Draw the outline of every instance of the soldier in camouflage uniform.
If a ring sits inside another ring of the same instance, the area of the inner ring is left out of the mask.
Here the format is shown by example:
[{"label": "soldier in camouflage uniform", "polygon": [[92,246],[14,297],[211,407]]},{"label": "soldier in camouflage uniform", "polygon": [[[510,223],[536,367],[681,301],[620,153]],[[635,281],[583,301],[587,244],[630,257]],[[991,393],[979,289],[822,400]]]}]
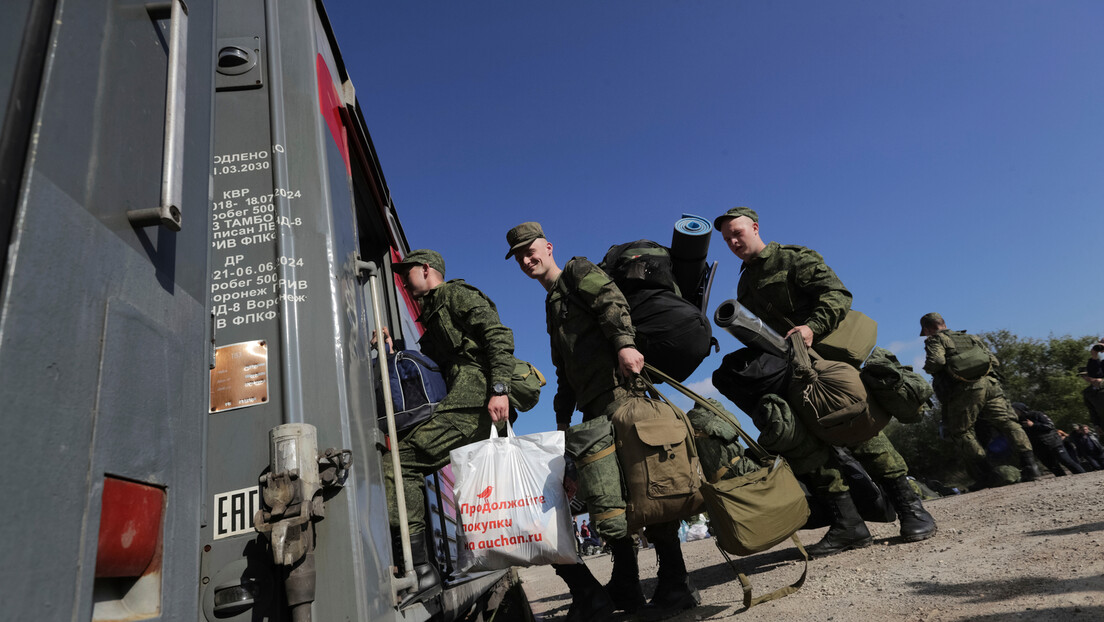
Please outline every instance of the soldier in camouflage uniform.
[{"label": "soldier in camouflage uniform", "polygon": [[925,341],[926,359],[923,369],[933,376],[933,388],[943,408],[943,422],[958,450],[965,459],[974,476],[982,485],[995,485],[999,482],[992,474],[993,468],[985,451],[976,438],[975,427],[979,418],[1002,433],[1016,448],[1021,459],[1021,481],[1033,481],[1040,476],[1028,437],[1021,426],[1009,401],[1005,396],[996,371],[1000,363],[985,344],[978,337],[961,333],[959,337],[968,337],[975,347],[980,348],[989,356],[990,371],[979,380],[971,381],[955,377],[946,367],[948,351],[955,352],[956,346],[942,316],[937,313],[928,313],[921,318],[921,336],[928,337]]},{"label": "soldier in camouflage uniform", "polygon": [[[786,336],[797,332],[810,348],[837,328],[850,309],[852,296],[834,272],[816,251],[800,246],[765,243],[760,239],[758,213],[746,207],[736,207],[715,219],[714,226],[722,235],[730,250],[742,260],[741,275],[737,288],[737,300],[777,332]],[[902,540],[910,542],[931,538],[936,531],[936,524],[907,480],[907,464],[885,435],[880,432],[875,437],[849,449],[870,475],[880,480],[889,493],[900,522]],[[832,508],[835,518],[828,532],[821,541],[807,548],[810,555],[821,556],[871,545],[872,538],[853,501],[837,464],[830,457],[828,463],[806,475],[815,495],[821,498]]]},{"label": "soldier in camouflage uniform", "polygon": [[[527,222],[511,229],[506,235],[510,250],[505,257],[514,256],[523,272],[541,283],[548,293],[546,299],[547,324],[558,384],[554,407],[558,429],[568,430],[575,409],[582,411],[584,423],[610,417],[629,394],[621,385],[623,380],[641,372],[644,362],[643,355],[635,348],[635,331],[631,321],[628,302],[607,274],[583,257],[572,257],[561,270],[553,257],[552,248],[539,223]],[[608,614],[607,595],[613,599],[613,607],[631,613],[640,609],[645,618],[657,619],[697,605],[700,601],[697,592],[690,584],[682,554],[677,521],[646,527],[646,537],[655,547],[659,561],[659,580],[653,597],[647,606],[640,585],[636,554],[631,537],[611,538],[600,532],[604,522],[593,517],[592,528],[607,539],[613,553],[614,567],[610,582],[602,592],[601,585],[582,575],[578,566],[557,566],[556,571],[568,584],[574,598],[568,620],[592,620]]]},{"label": "soldier in camouflage uniform", "polygon": [[[448,463],[450,450],[488,438],[492,422],[499,425],[511,416],[507,387],[515,364],[513,333],[501,323],[494,303],[481,291],[459,279],[444,282],[444,259],[434,250],[413,250],[392,266],[407,291],[420,303],[422,311],[418,319],[426,329],[419,342],[421,350],[440,366],[448,392],[429,419],[401,434],[397,444],[401,467],[401,482],[404,489],[413,560],[419,585],[408,601],[429,596],[442,581],[434,565],[428,561],[425,518],[425,478]],[[391,460],[383,460],[389,500],[394,498],[394,476]],[[392,502],[389,506],[389,518],[394,541],[399,533],[401,518]]]}]

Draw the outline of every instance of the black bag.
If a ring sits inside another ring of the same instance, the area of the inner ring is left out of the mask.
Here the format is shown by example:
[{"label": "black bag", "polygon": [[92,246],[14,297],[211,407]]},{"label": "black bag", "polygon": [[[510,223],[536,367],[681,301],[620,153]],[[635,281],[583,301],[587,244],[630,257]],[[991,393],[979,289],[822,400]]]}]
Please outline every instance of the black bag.
[{"label": "black bag", "polygon": [[612,278],[627,297],[642,289],[660,289],[680,294],[674,278],[673,265],[668,248],[648,239],[636,241],[612,246],[598,266]]},{"label": "black bag", "polygon": [[[437,364],[417,350],[403,350],[388,356],[389,381],[397,431],[407,430],[428,419],[433,413],[438,403],[442,401],[447,394],[446,384]],[[376,395],[380,398],[377,402],[378,425],[382,431],[387,431],[386,414],[383,399],[381,376],[377,373],[376,382]]]},{"label": "black bag", "polygon": [[724,357],[720,366],[712,375],[713,386],[745,413],[752,413],[762,398],[769,394],[783,396],[787,394],[789,383],[792,376],[792,367],[788,360],[759,350],[746,347],[728,354]]},{"label": "black bag", "polygon": [[654,289],[638,291],[630,300],[630,314],[636,333],[636,345],[647,361],[668,375],[681,382],[689,377],[709,354],[712,341],[711,326],[700,310],[674,292]]}]

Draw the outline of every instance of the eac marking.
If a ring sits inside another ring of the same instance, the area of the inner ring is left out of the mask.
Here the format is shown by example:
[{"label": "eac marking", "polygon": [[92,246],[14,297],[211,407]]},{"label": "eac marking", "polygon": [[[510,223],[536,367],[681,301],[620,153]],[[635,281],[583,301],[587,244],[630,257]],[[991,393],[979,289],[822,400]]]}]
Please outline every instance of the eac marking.
[{"label": "eac marking", "polygon": [[260,506],[260,494],[258,486],[217,494],[214,498],[214,540],[253,532],[253,518]]}]

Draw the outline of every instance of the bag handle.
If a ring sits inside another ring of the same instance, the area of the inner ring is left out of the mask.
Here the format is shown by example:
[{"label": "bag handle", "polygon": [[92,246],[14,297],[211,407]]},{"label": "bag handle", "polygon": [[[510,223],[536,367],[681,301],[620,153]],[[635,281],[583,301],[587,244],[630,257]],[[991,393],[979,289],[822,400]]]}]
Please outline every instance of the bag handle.
[{"label": "bag handle", "polygon": [[498,427],[493,421],[491,424],[491,430],[489,438],[491,439],[504,438],[512,439],[517,438],[508,419],[505,422],[506,432],[504,435],[500,434]]},{"label": "bag handle", "polygon": [[759,457],[760,462],[765,463],[771,461],[773,456],[755,441],[745,432],[739,422],[729,413],[717,408],[707,400],[646,362],[644,366],[649,374],[653,374],[699,405],[732,424],[740,437]]}]

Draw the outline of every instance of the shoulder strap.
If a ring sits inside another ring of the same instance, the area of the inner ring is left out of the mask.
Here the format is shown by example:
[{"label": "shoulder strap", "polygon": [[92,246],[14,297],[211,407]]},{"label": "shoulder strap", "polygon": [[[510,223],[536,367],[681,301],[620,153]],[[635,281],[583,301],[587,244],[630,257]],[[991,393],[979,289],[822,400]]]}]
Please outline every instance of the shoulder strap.
[{"label": "shoulder strap", "polygon": [[772,456],[746,433],[736,418],[729,413],[717,408],[707,400],[648,363],[643,366],[649,373],[659,378],[699,405],[732,424],[740,437],[757,456],[760,462],[769,461]]}]

